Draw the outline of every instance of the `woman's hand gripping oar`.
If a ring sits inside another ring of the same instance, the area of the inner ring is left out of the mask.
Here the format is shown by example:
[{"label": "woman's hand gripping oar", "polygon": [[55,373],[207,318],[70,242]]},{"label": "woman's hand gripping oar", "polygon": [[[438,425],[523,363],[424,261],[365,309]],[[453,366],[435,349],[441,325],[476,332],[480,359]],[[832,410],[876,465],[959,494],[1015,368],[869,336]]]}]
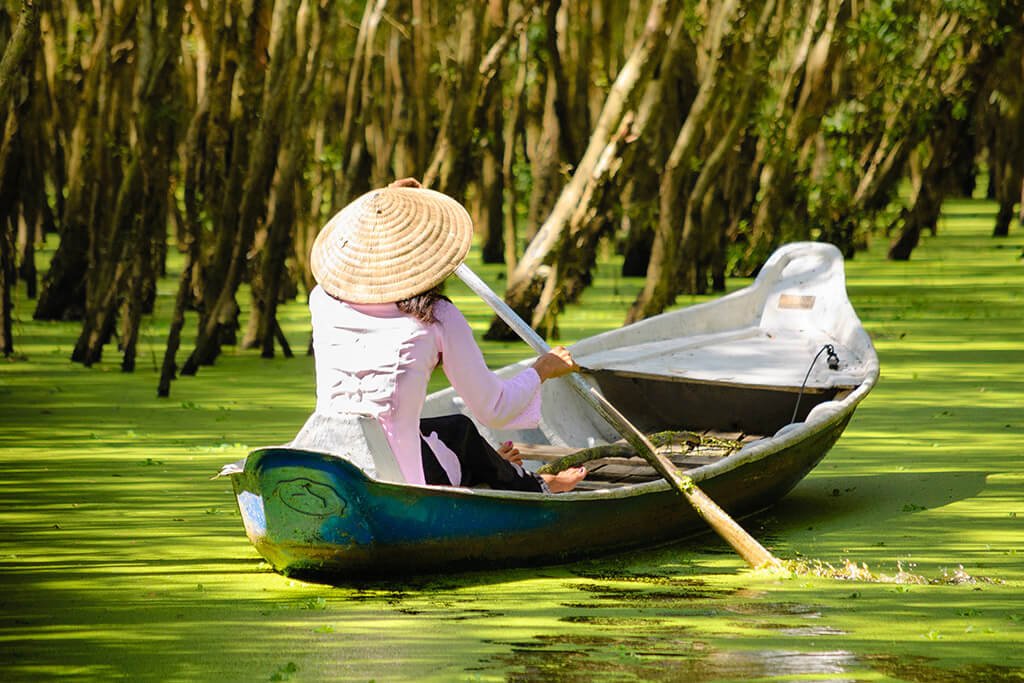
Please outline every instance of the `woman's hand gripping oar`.
[{"label": "woman's hand gripping oar", "polygon": [[[590,405],[676,490],[681,493],[698,514],[752,567],[781,566],[781,562],[749,534],[710,498],[697,487],[691,478],[679,470],[668,458],[656,452],[650,441],[591,385],[577,373],[564,377],[578,394]],[[546,342],[477,276],[464,262],[455,270],[455,274],[480,297],[538,354],[547,353],[550,349]]]}]

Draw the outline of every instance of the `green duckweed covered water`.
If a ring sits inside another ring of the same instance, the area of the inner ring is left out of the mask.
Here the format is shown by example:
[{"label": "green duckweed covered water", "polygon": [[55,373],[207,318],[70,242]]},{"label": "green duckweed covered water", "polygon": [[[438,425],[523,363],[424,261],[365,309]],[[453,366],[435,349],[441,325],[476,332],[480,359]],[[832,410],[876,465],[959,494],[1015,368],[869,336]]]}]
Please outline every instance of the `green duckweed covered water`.
[{"label": "green duckweed covered water", "polygon": [[[848,263],[849,294],[880,352],[882,378],[825,461],[775,509],[743,524],[781,558],[866,563],[874,572],[893,574],[901,568],[934,580],[961,571],[990,581],[920,585],[853,582],[751,571],[716,537],[578,564],[334,587],[303,583],[271,572],[247,543],[227,480],[209,481],[211,474],[252,447],[288,440],[314,404],[310,359],[260,361],[253,352],[228,352],[216,366],[175,382],[169,401],[154,398],[165,326],[151,324],[135,375],[120,374],[117,357],[89,370],[68,362],[76,326],[32,322],[29,303],[18,303],[17,358],[0,362],[0,677],[4,680],[361,680],[1018,681],[1024,679],[1024,269],[1024,235],[1017,228],[1006,241],[989,239],[991,204],[966,200],[949,205],[938,238],[928,238],[909,263],[887,263],[882,243]],[[640,282],[616,278],[608,266],[594,291],[562,321],[563,338],[574,339],[618,325]],[[303,305],[288,306],[285,328],[294,347],[303,348],[308,331]],[[452,287],[453,296],[481,332],[489,317],[464,289]],[[485,345],[488,359],[497,367],[526,355],[522,344]],[[174,283],[161,289],[160,306],[169,309]]]}]

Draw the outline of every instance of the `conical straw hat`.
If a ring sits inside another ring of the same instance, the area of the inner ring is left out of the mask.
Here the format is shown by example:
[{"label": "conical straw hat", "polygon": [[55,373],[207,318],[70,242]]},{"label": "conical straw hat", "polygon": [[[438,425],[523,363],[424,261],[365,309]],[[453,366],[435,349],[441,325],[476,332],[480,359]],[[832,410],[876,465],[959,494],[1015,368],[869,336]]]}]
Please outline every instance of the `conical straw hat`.
[{"label": "conical straw hat", "polygon": [[393,186],[372,191],[358,198],[332,217],[317,236],[311,252],[311,268],[313,276],[323,289],[333,296],[348,302],[368,304],[394,302],[425,292],[441,282],[463,261],[470,247],[473,234],[472,221],[465,208],[451,197],[429,189]]}]

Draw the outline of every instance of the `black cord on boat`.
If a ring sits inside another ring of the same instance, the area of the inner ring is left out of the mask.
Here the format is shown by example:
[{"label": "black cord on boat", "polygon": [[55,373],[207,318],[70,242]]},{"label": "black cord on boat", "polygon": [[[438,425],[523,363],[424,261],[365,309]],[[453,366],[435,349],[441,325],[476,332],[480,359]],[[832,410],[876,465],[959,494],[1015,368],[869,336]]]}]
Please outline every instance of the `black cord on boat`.
[{"label": "black cord on boat", "polygon": [[833,345],[826,343],[818,352],[811,361],[800,388],[790,424],[795,423],[801,399],[805,389],[806,383],[812,370],[814,365],[823,353],[827,353],[827,363],[830,370],[838,370],[840,362]]}]

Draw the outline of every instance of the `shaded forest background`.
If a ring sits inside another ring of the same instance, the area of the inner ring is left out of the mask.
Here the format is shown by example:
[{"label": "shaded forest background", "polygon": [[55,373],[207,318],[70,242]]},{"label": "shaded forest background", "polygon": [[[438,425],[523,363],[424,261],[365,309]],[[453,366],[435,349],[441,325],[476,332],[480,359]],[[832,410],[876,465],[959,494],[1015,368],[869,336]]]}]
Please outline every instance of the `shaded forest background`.
[{"label": "shaded forest background", "polygon": [[[1024,182],[1024,0],[496,0],[452,3],[439,0],[195,0],[185,3],[144,0],[4,0],[0,17],[0,337],[5,355],[13,354],[12,291],[22,285],[36,319],[82,321],[72,359],[90,366],[116,343],[125,371],[133,371],[141,319],[151,311],[170,248],[184,257],[158,391],[166,396],[173,378],[214,362],[226,344],[292,353],[276,319],[277,305],[313,287],[307,257],[314,235],[330,216],[361,193],[408,175],[465,202],[474,214],[484,261],[507,266],[507,300],[545,334],[557,334],[558,313],[585,290],[601,247],[622,252],[624,274],[647,278],[625,322],[660,313],[680,294],[722,290],[728,275],[751,275],[778,244],[806,238],[834,242],[851,258],[875,234],[890,239],[890,258],[909,259],[923,231],[934,231],[944,197],[973,194],[982,167],[999,210],[992,235],[1007,236]],[[46,273],[36,273],[35,251],[50,232],[60,237]],[[198,328],[185,331],[186,310],[198,312]],[[509,331],[495,321],[487,335],[499,339]]]}]

